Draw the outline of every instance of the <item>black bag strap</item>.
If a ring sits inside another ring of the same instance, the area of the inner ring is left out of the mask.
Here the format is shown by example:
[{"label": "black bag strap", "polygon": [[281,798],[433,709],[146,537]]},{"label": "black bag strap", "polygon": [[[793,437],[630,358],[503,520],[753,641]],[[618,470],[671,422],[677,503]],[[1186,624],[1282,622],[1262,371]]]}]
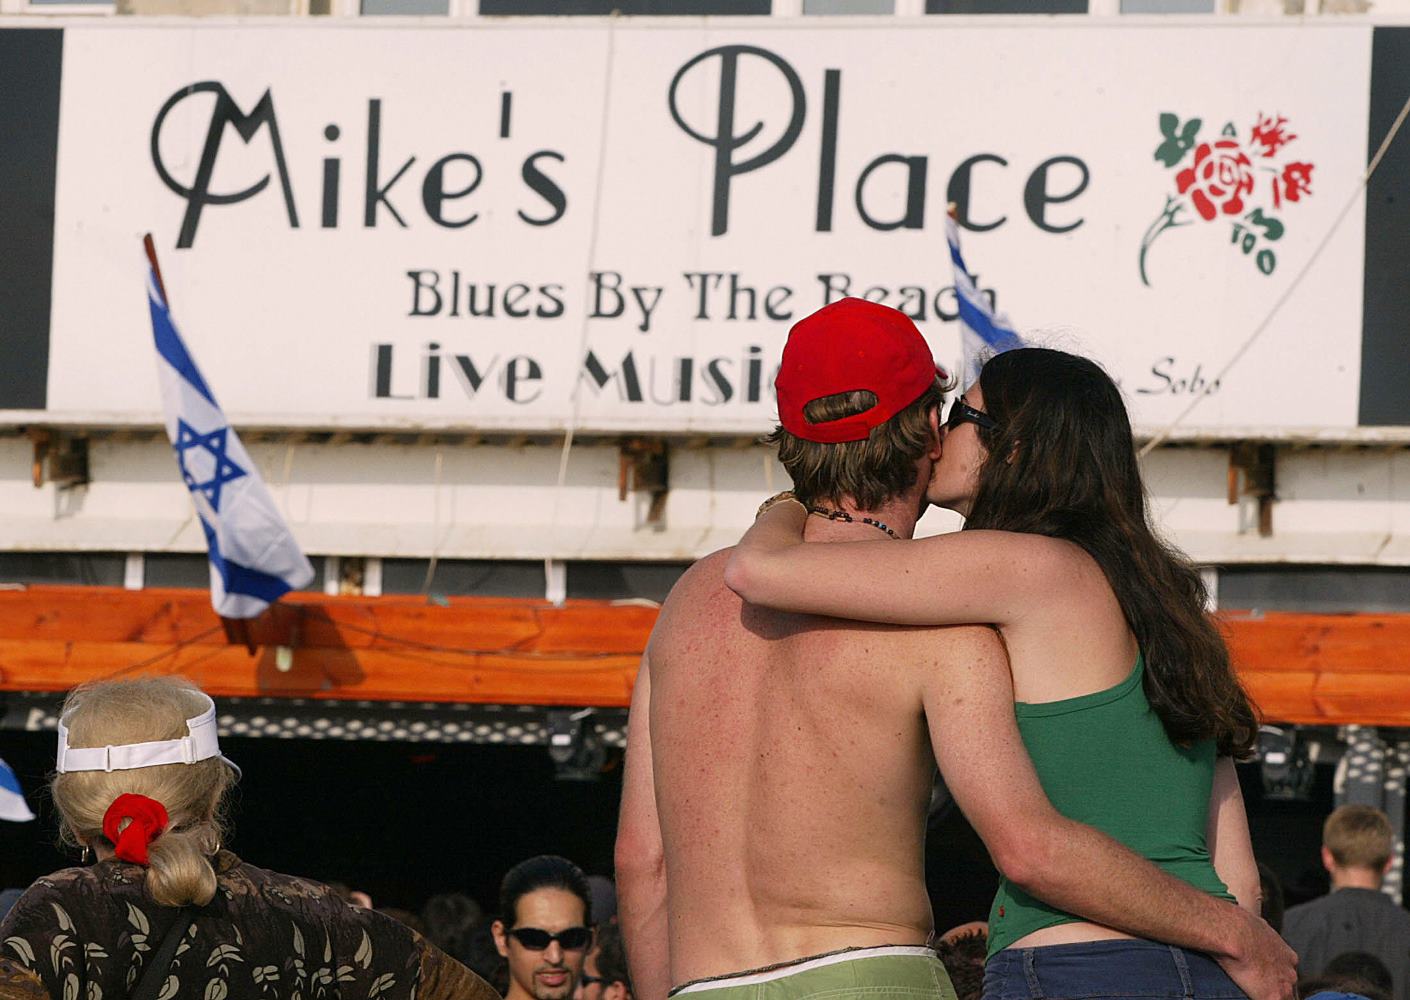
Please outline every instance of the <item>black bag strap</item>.
[{"label": "black bag strap", "polygon": [[173,921],[130,996],[130,1000],[156,1000],[164,983],[182,938],[186,935],[199,913],[199,908],[193,905],[186,905],[178,911]]}]

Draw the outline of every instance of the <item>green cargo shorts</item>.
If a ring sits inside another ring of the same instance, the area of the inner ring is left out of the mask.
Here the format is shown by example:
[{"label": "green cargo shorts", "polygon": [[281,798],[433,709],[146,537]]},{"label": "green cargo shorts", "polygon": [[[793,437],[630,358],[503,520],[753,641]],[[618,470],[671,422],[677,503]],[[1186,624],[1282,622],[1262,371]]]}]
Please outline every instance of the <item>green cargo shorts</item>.
[{"label": "green cargo shorts", "polygon": [[672,990],[669,997],[693,1000],[822,1000],[826,998],[863,997],[869,1000],[956,1000],[956,995],[943,965],[931,949],[918,946],[887,946],[851,949],[803,959],[773,967],[687,983]]}]

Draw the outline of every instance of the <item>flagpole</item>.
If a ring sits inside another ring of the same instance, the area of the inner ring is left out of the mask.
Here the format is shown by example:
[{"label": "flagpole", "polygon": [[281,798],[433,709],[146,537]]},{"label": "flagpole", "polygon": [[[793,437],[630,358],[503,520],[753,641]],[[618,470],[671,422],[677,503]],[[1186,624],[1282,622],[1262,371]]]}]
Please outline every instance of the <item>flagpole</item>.
[{"label": "flagpole", "polygon": [[[250,629],[250,619],[231,618],[221,615],[220,619],[228,643],[234,645],[244,645],[251,657],[259,651]],[[169,308],[169,303],[156,253],[154,241],[150,232],[143,235],[143,246],[159,292]]]},{"label": "flagpole", "polygon": [[143,244],[146,255],[152,268],[159,292],[164,300],[168,301],[163,280],[157,258],[152,234],[148,233],[143,236]]}]

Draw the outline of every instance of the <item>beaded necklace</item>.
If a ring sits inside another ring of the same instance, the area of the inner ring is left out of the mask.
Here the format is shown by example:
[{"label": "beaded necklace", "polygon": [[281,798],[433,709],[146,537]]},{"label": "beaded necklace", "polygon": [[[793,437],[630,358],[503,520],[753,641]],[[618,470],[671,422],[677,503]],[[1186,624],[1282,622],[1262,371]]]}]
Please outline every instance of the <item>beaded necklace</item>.
[{"label": "beaded necklace", "polygon": [[900,540],[900,536],[884,523],[869,517],[863,516],[859,517],[842,510],[831,510],[821,507],[808,507],[809,513],[819,515],[833,521],[840,521],[848,523],[862,523],[876,528],[884,532],[893,539]]}]

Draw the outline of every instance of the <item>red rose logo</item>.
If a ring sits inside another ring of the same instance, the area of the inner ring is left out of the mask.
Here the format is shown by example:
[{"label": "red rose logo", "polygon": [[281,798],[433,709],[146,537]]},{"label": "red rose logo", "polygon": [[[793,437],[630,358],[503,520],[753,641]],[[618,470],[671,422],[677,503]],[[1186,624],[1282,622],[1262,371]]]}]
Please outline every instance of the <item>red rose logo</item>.
[{"label": "red rose logo", "polygon": [[1288,133],[1286,129],[1287,119],[1281,115],[1271,116],[1260,115],[1259,119],[1253,128],[1250,137],[1251,146],[1262,147],[1261,157],[1268,158],[1275,156],[1281,147],[1296,139],[1297,135]]},{"label": "red rose logo", "polygon": [[1214,220],[1221,209],[1225,215],[1239,215],[1244,209],[1243,197],[1253,191],[1254,185],[1252,163],[1237,141],[1230,139],[1221,139],[1212,144],[1203,142],[1197,148],[1193,165],[1179,172],[1176,177],[1178,193],[1188,194],[1199,215],[1206,221]]},{"label": "red rose logo", "polygon": [[1280,180],[1274,181],[1274,201],[1276,207],[1280,207],[1283,197],[1292,202],[1298,202],[1302,195],[1311,193],[1310,184],[1313,165],[1309,163],[1296,162],[1286,165]]},{"label": "red rose logo", "polygon": [[[1298,138],[1284,115],[1260,113],[1244,144],[1233,121],[1223,125],[1219,138],[1199,142],[1203,119],[1194,117],[1182,122],[1176,113],[1161,112],[1158,119],[1162,141],[1152,157],[1174,173],[1176,192],[1167,193],[1164,208],[1145,231],[1140,244],[1138,267],[1142,283],[1151,286],[1146,264],[1152,245],[1165,231],[1193,224],[1195,215],[1207,223],[1222,217],[1232,226],[1227,244],[1249,259],[1264,276],[1271,275],[1277,267],[1277,245],[1288,230],[1284,220],[1269,210],[1282,210],[1310,198],[1314,164],[1306,161],[1283,161],[1279,153]],[[1265,174],[1267,183],[1255,179]]]}]

